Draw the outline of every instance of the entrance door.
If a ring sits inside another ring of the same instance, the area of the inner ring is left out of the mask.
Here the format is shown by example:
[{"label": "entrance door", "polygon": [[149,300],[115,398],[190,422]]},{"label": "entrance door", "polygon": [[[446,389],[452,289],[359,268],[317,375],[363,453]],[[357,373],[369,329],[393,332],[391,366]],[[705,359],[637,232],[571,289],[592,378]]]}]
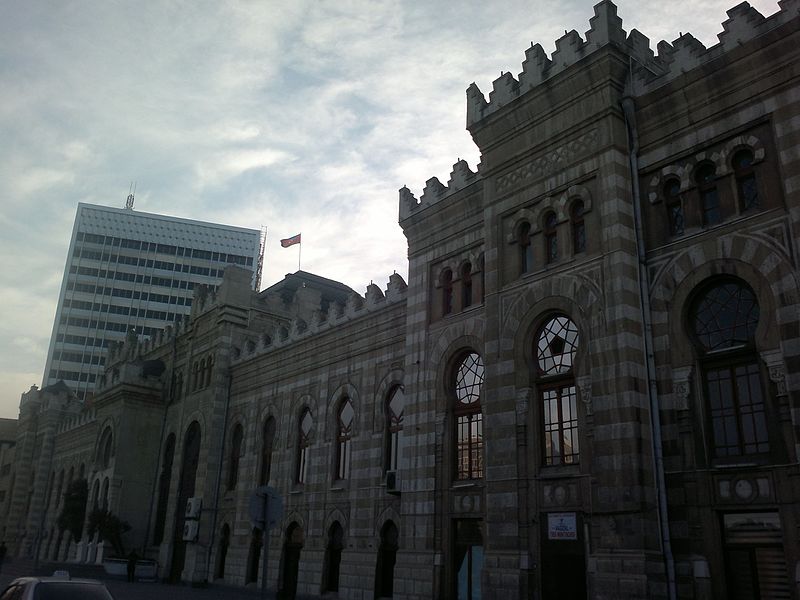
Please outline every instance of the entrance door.
[{"label": "entrance door", "polygon": [[786,561],[782,543],[782,529],[779,515],[775,512],[767,513],[739,513],[723,515],[723,528],[725,539],[726,580],[728,589],[727,597],[733,600],[789,600],[792,596]]},{"label": "entrance door", "polygon": [[300,555],[303,544],[303,532],[300,526],[296,523],[292,523],[287,530],[286,539],[283,550],[281,577],[282,585],[277,597],[284,600],[293,600],[296,596],[297,590]]},{"label": "entrance door", "polygon": [[544,514],[541,522],[546,525],[546,530],[542,531],[541,550],[542,598],[549,600],[583,600],[587,599],[586,578],[585,549],[582,530],[582,519],[580,514],[574,513],[554,513]]},{"label": "entrance door", "polygon": [[457,600],[478,600],[482,599],[481,590],[481,574],[483,563],[483,544],[480,526],[480,520],[472,519],[468,520],[455,520],[455,583]]}]

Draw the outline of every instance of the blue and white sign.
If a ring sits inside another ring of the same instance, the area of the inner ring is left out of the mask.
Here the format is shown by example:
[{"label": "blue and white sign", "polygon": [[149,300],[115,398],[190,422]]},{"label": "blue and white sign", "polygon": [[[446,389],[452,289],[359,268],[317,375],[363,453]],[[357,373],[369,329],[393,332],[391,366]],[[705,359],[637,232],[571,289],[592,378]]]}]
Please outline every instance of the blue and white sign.
[{"label": "blue and white sign", "polygon": [[577,522],[576,513],[572,512],[564,513],[548,513],[548,540],[562,540],[573,541],[577,540]]}]

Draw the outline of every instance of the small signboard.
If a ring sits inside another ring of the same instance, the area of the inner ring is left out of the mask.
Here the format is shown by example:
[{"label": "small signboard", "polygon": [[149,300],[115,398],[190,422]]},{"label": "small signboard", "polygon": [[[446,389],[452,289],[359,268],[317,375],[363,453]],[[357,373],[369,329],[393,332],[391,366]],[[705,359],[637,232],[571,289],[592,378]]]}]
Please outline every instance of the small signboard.
[{"label": "small signboard", "polygon": [[272,528],[276,526],[283,515],[283,501],[280,495],[274,488],[266,486],[262,486],[252,492],[249,505],[249,514],[252,525],[259,529]]},{"label": "small signboard", "polygon": [[563,513],[548,513],[548,540],[557,540],[576,541],[578,538],[577,533],[577,520],[576,513],[572,512],[567,512]]}]

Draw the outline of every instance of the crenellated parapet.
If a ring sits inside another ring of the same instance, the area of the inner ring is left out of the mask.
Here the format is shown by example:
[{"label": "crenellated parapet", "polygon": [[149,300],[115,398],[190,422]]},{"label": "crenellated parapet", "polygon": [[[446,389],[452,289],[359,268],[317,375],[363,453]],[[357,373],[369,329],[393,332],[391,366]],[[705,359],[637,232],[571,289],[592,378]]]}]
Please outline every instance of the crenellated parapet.
[{"label": "crenellated parapet", "polygon": [[368,285],[364,297],[355,292],[349,295],[345,303],[332,303],[325,308],[321,307],[313,312],[309,321],[296,316],[288,325],[276,325],[268,331],[259,333],[252,332],[247,336],[241,347],[235,347],[232,356],[232,364],[244,362],[257,356],[283,348],[296,342],[304,340],[370,314],[378,312],[387,307],[406,302],[407,284],[399,274],[394,273],[390,277],[385,291],[372,282]]},{"label": "crenellated parapet", "polygon": [[521,74],[516,78],[510,73],[503,73],[494,82],[488,101],[474,82],[467,89],[467,128],[472,126],[604,46],[612,45],[631,57],[632,72],[631,93],[636,95],[648,92],[768,31],[780,26],[800,15],[800,0],[780,0],[779,11],[767,18],[745,1],[726,12],[728,19],[722,23],[723,31],[718,36],[720,42],[709,49],[689,33],[682,34],[671,44],[663,41],[657,44],[657,55],[651,50],[648,38],[634,29],[627,35],[617,14],[617,7],[609,0],[603,0],[594,7],[594,16],[589,20],[590,27],[583,38],[574,29],[555,41],[556,49],[549,58],[540,44],[533,44],[526,52]]},{"label": "crenellated parapet", "polygon": [[399,199],[400,203],[399,214],[399,220],[402,221],[421,209],[425,208],[446,198],[476,182],[481,179],[478,168],[473,172],[466,161],[459,159],[453,166],[447,185],[443,185],[438,178],[433,177],[427,181],[419,201],[406,186],[399,190]]}]

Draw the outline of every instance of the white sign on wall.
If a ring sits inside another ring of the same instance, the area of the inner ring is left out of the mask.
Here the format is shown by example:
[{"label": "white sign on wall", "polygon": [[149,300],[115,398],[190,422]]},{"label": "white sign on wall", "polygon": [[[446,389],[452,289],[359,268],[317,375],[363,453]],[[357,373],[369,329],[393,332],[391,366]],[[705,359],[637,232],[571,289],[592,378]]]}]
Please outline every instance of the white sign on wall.
[{"label": "white sign on wall", "polygon": [[577,522],[576,513],[572,512],[565,513],[548,513],[548,540],[568,540],[572,541],[577,540]]}]

